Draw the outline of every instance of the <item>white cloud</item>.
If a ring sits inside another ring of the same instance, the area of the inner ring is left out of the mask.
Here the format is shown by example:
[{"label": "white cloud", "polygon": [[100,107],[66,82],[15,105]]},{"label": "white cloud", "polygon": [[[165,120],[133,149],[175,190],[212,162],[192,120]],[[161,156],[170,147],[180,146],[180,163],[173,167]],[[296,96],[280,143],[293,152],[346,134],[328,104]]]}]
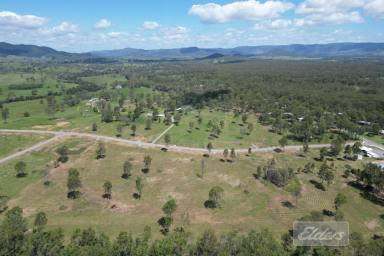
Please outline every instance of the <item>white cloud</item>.
[{"label": "white cloud", "polygon": [[0,14],[0,26],[2,27],[23,28],[36,28],[40,27],[46,23],[46,18],[40,17],[33,15],[20,15],[13,12],[5,11],[1,11]]},{"label": "white cloud", "polygon": [[210,3],[202,5],[193,5],[189,11],[189,14],[199,16],[203,22],[214,23],[222,23],[233,20],[252,20],[250,21],[258,20],[266,18],[272,18],[277,17],[281,14],[293,8],[294,6],[292,3],[279,1],[273,1],[269,0],[263,3],[253,0],[249,0],[245,1],[237,1],[229,4],[221,5],[213,3]]},{"label": "white cloud", "polygon": [[68,34],[75,33],[79,32],[79,26],[75,24],[68,22],[65,21],[60,24],[59,25],[52,28],[43,28],[39,29],[39,32],[44,35],[53,35]]},{"label": "white cloud", "polygon": [[368,2],[365,4],[364,9],[366,12],[374,17],[384,19],[384,0],[372,0]]},{"label": "white cloud", "polygon": [[59,25],[55,27],[53,27],[52,31],[55,33],[75,33],[79,31],[79,26],[75,24],[68,22],[64,21],[66,22],[63,22]]},{"label": "white cloud", "polygon": [[331,0],[333,1],[325,0],[306,0],[300,4],[296,9],[296,13],[301,14],[318,14],[322,13],[325,14],[338,12],[339,13],[343,13],[347,12],[352,9],[356,8],[361,7],[364,5],[364,0]]},{"label": "white cloud", "polygon": [[99,20],[95,25],[95,28],[100,29],[105,29],[109,28],[112,24],[109,20],[105,19],[103,19]]},{"label": "white cloud", "polygon": [[110,38],[117,38],[121,36],[123,34],[120,32],[111,32],[107,34]]},{"label": "white cloud", "polygon": [[326,0],[306,0],[297,6],[296,11],[297,14],[306,15],[302,18],[296,19],[295,25],[300,26],[318,24],[331,24],[354,23],[360,23],[364,21],[364,20],[357,8],[363,7],[366,0],[334,0],[330,1]]},{"label": "white cloud", "polygon": [[152,21],[145,21],[143,24],[143,28],[147,30],[154,30],[160,27],[160,24],[158,22]]},{"label": "white cloud", "polygon": [[344,13],[339,12],[335,13],[331,13],[327,15],[317,14],[311,15],[305,18],[308,20],[311,21],[315,24],[324,24],[324,23],[328,24],[332,24],[353,23],[360,23],[364,21],[359,12],[355,11],[352,12]]}]

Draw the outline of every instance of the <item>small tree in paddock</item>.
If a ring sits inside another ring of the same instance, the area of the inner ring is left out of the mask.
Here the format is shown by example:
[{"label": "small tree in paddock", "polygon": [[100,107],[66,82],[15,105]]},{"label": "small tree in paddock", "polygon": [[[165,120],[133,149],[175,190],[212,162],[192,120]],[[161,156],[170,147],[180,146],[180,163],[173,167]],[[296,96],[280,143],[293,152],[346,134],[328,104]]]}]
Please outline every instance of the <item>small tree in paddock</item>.
[{"label": "small tree in paddock", "polygon": [[285,136],[283,137],[278,141],[280,146],[284,149],[285,147],[288,143],[288,141],[286,137]]},{"label": "small tree in paddock", "polygon": [[248,131],[248,135],[250,135],[252,132],[254,128],[254,127],[253,123],[248,123],[247,127]]},{"label": "small tree in paddock", "polygon": [[96,132],[98,128],[96,123],[94,122],[92,125],[92,131]]},{"label": "small tree in paddock", "polygon": [[194,122],[189,122],[189,132],[192,132],[194,127]]},{"label": "small tree in paddock", "polygon": [[112,183],[110,181],[106,181],[103,185],[104,192],[103,197],[103,198],[110,199],[112,198]]},{"label": "small tree in paddock", "polygon": [[249,116],[245,113],[244,113],[241,118],[242,118],[242,121],[244,124],[247,123],[248,117]]},{"label": "small tree in paddock", "polygon": [[295,199],[295,204],[297,207],[298,203],[298,199],[301,195],[301,188],[300,186],[296,186],[292,189],[291,194]]},{"label": "small tree in paddock", "polygon": [[213,148],[213,145],[210,141],[207,145],[207,149],[209,154],[210,155]]},{"label": "small tree in paddock", "polygon": [[67,146],[64,145],[57,148],[56,152],[59,156],[57,160],[60,162],[64,163],[68,161],[69,150]]},{"label": "small tree in paddock", "polygon": [[141,199],[142,195],[142,192],[144,185],[142,181],[142,179],[139,175],[139,178],[138,176],[135,182],[137,192],[136,195],[138,196],[134,196],[138,199]]},{"label": "small tree in paddock", "polygon": [[227,161],[228,159],[229,154],[229,150],[226,148],[225,150],[224,148],[223,154],[224,160]]},{"label": "small tree in paddock", "polygon": [[46,214],[43,212],[38,212],[36,216],[34,221],[34,225],[36,228],[36,229],[40,230],[47,224],[48,220]]},{"label": "small tree in paddock", "polygon": [[132,124],[131,127],[132,134],[131,132],[131,134],[132,136],[136,136],[136,131],[137,129],[136,124]]},{"label": "small tree in paddock", "polygon": [[232,162],[234,162],[235,161],[237,156],[236,153],[235,149],[233,148],[231,148],[230,157]]},{"label": "small tree in paddock", "polygon": [[14,168],[16,172],[16,177],[25,177],[26,175],[26,163],[22,161],[20,161],[16,163]]},{"label": "small tree in paddock", "polygon": [[68,194],[67,192],[67,197],[71,199],[75,199],[79,197],[80,196],[80,192],[79,189],[81,188],[82,184],[81,185],[80,175],[77,169],[71,168],[68,172],[67,184]]},{"label": "small tree in paddock", "polygon": [[168,147],[168,146],[171,142],[171,138],[170,134],[166,133],[168,134],[165,134],[164,139],[164,141],[167,147]]},{"label": "small tree in paddock", "polygon": [[147,118],[146,120],[145,129],[147,130],[151,130],[152,122],[152,118]]},{"label": "small tree in paddock", "polygon": [[118,124],[116,128],[116,137],[121,137],[122,135],[123,126],[120,124]]},{"label": "small tree in paddock", "polygon": [[145,173],[149,172],[152,161],[152,160],[151,156],[147,155],[144,158],[144,166],[143,170]]},{"label": "small tree in paddock", "polygon": [[338,193],[335,198],[334,201],[335,209],[338,210],[339,210],[340,207],[347,202],[347,197],[343,194],[342,193]]},{"label": "small tree in paddock", "polygon": [[105,146],[103,142],[99,142],[97,147],[96,154],[96,159],[102,159],[106,157],[106,150]]},{"label": "small tree in paddock", "polygon": [[222,188],[219,186],[214,186],[209,192],[209,198],[206,202],[205,200],[204,206],[207,208],[220,208],[224,192],[223,188]]},{"label": "small tree in paddock", "polygon": [[7,107],[3,107],[2,109],[1,107],[1,112],[2,118],[5,124],[6,122],[7,124],[7,121],[9,117],[9,109]]},{"label": "small tree in paddock", "polygon": [[320,160],[323,161],[325,157],[328,153],[328,149],[326,147],[322,147],[320,150]]},{"label": "small tree in paddock", "polygon": [[167,234],[173,222],[173,219],[172,214],[176,211],[177,205],[175,200],[174,199],[170,199],[163,205],[162,210],[165,215],[165,216],[159,219],[158,222],[159,224],[162,228],[161,232],[164,234]]},{"label": "small tree in paddock", "polygon": [[132,164],[131,162],[127,160],[127,161],[124,162],[123,169],[122,177],[123,179],[127,179],[131,176],[132,168]]}]

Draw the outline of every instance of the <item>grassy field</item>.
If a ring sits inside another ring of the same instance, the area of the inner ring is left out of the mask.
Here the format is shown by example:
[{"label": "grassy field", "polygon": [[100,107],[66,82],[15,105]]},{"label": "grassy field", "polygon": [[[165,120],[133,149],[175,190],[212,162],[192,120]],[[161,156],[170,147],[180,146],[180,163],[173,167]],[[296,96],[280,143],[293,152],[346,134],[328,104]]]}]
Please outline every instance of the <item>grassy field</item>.
[{"label": "grassy field", "polygon": [[[255,115],[248,115],[247,123],[243,124],[241,117],[234,117],[232,113],[220,111],[210,111],[206,109],[200,112],[202,120],[201,124],[198,123],[198,117],[199,115],[197,111],[188,112],[183,115],[180,123],[172,129],[169,133],[171,137],[171,144],[186,146],[205,148],[208,143],[211,142],[215,148],[247,148],[252,145],[256,145],[261,147],[266,146],[278,146],[282,135],[277,134],[269,131],[270,127],[259,124]],[[210,120],[216,122],[224,121],[224,126],[218,139],[210,139],[210,130],[208,124]],[[245,134],[240,131],[246,129],[249,122],[253,124],[253,131],[249,134]],[[327,134],[322,141],[312,141],[312,143],[328,143],[330,140]],[[292,144],[296,145],[301,143],[296,141],[288,140],[288,144]],[[194,128],[189,132],[189,124],[194,122]],[[162,141],[164,144],[164,137]]]},{"label": "grassy field", "polygon": [[20,135],[6,134],[2,133],[1,135],[0,133],[0,157],[3,157],[24,149],[36,143],[45,139],[47,139],[50,137],[43,135]]},{"label": "grassy field", "polygon": [[[168,198],[176,198],[178,206],[175,216],[175,226],[183,225],[194,235],[212,226],[218,233],[233,230],[244,232],[253,229],[259,230],[269,228],[277,237],[291,228],[293,221],[307,214],[312,210],[333,209],[333,200],[337,192],[344,192],[348,197],[348,203],[342,206],[342,210],[353,231],[358,231],[367,235],[383,233],[383,221],[380,216],[383,212],[381,207],[361,197],[359,191],[347,185],[348,180],[342,177],[344,165],[349,164],[358,167],[362,166],[364,162],[334,161],[337,168],[335,183],[326,191],[317,190],[309,180],[318,180],[314,175],[301,173],[284,189],[278,188],[267,182],[256,180],[253,176],[258,165],[264,165],[274,157],[279,166],[296,169],[311,161],[313,157],[318,155],[318,151],[312,151],[305,157],[299,157],[292,153],[278,154],[256,154],[248,157],[240,156],[234,163],[222,162],[218,157],[205,158],[206,172],[200,178],[202,156],[141,149],[117,145],[107,144],[107,158],[102,160],[95,160],[96,142],[72,139],[62,143],[70,148],[71,153],[69,162],[58,167],[49,169],[50,186],[43,185],[43,173],[46,163],[55,159],[52,151],[60,145],[53,146],[49,149],[22,158],[27,164],[30,175],[20,180],[14,176],[13,166],[15,161],[0,167],[0,193],[10,196],[9,206],[19,205],[25,209],[25,215],[32,219],[39,210],[47,213],[49,219],[48,228],[62,227],[67,235],[76,228],[93,227],[114,236],[120,231],[141,232],[144,225],[150,225],[156,236],[160,235],[157,220],[162,216],[161,207]],[[66,181],[68,169],[73,167],[79,170],[83,185],[81,198],[72,201],[66,198]],[[208,197],[209,189],[218,185],[224,189],[224,202],[221,209],[211,210],[204,208],[203,203]],[[289,192],[289,187],[300,185],[303,193],[299,198],[297,207],[289,208],[283,206],[282,201],[295,202]],[[122,167],[125,160],[131,160],[134,166],[132,176],[127,180],[121,179]],[[140,175],[144,181],[143,196],[141,200],[134,199],[132,195],[136,192],[135,180]],[[103,183],[108,180],[112,182],[112,200],[102,199]],[[142,172],[144,155],[149,155],[153,158],[150,171],[147,175]],[[321,164],[315,161],[317,167]]]},{"label": "grassy field", "polygon": [[384,135],[378,135],[374,136],[366,136],[368,139],[380,144],[384,144]]},{"label": "grassy field", "polygon": [[[32,89],[18,90],[10,90],[8,86],[14,85],[27,84],[31,84],[35,83],[38,84],[42,84],[41,88],[34,89],[37,96],[38,95],[47,95],[48,92],[59,92],[66,89],[76,86],[76,84],[71,83],[59,82],[54,75],[47,74],[41,73],[8,73],[4,74],[0,74],[0,100],[3,100],[9,97],[24,96],[32,96]],[[30,78],[34,79],[34,82],[29,81]]]}]

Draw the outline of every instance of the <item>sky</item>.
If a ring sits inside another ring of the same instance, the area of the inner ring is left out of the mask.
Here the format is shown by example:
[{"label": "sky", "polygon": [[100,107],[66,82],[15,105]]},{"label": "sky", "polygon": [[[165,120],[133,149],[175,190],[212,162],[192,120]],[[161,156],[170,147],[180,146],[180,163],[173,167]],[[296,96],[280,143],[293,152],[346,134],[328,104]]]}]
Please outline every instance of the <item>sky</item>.
[{"label": "sky", "polygon": [[384,0],[219,0],[0,0],[0,42],[43,45],[70,52],[81,52],[127,48],[157,49],[195,46],[200,47],[218,47],[227,48],[239,46],[261,45],[306,44],[344,42],[384,42]]}]

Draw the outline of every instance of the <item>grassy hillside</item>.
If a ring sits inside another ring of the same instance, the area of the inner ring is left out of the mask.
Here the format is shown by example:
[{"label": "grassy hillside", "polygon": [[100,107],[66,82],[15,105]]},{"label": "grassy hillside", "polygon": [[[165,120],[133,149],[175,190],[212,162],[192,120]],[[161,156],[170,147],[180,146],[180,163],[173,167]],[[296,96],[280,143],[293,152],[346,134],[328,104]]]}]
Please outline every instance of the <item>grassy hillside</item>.
[{"label": "grassy hillside", "polygon": [[[358,190],[347,185],[348,180],[342,177],[344,165],[349,164],[355,167],[362,166],[363,162],[336,161],[336,181],[325,191],[318,190],[310,181],[319,179],[313,174],[300,173],[285,189],[278,188],[267,181],[256,180],[253,175],[258,165],[266,165],[274,156],[279,166],[296,169],[303,166],[308,162],[315,162],[317,167],[321,164],[312,160],[313,156],[318,155],[318,151],[313,151],[305,157],[299,157],[294,154],[259,154],[248,157],[242,155],[233,163],[221,162],[220,158],[212,157],[205,160],[205,174],[201,177],[201,165],[202,157],[179,153],[167,153],[109,144],[107,146],[107,157],[103,160],[95,160],[96,143],[92,141],[69,140],[63,143],[69,147],[72,153],[69,162],[57,168],[49,167],[48,179],[52,182],[49,186],[43,185],[45,164],[54,159],[52,152],[59,145],[53,146],[48,150],[23,157],[27,164],[28,176],[20,179],[16,178],[12,170],[14,162],[0,167],[0,184],[3,184],[0,193],[11,197],[10,206],[17,205],[25,209],[25,215],[32,219],[39,210],[48,214],[50,228],[61,227],[69,234],[73,229],[92,227],[115,236],[120,231],[141,232],[144,225],[149,225],[158,237],[160,228],[156,221],[162,216],[161,207],[168,198],[176,199],[178,206],[175,216],[175,226],[184,226],[194,234],[211,227],[220,232],[235,230],[243,232],[253,229],[259,230],[269,228],[277,237],[292,226],[292,222],[314,210],[333,209],[333,200],[337,192],[342,192],[348,196],[348,203],[342,206],[345,217],[350,223],[352,231],[358,231],[367,235],[374,233],[378,234],[383,232],[383,224],[381,207],[361,197]],[[75,168],[79,170],[83,186],[81,190],[82,194],[79,199],[71,200],[66,198],[66,182],[68,168]],[[212,210],[204,208],[204,202],[208,197],[208,192],[214,186],[221,186],[224,190],[224,201],[220,209]],[[301,186],[302,194],[298,199],[297,207],[290,208],[283,205],[285,201],[296,202],[289,191],[291,186]],[[136,200],[132,195],[136,192],[135,179],[139,176],[143,178],[144,186],[142,200]],[[121,178],[123,162],[129,159],[133,164],[132,176],[127,180]],[[103,183],[108,180],[112,182],[112,200],[102,199]],[[153,159],[149,174],[142,173],[144,155],[150,155]]]}]

